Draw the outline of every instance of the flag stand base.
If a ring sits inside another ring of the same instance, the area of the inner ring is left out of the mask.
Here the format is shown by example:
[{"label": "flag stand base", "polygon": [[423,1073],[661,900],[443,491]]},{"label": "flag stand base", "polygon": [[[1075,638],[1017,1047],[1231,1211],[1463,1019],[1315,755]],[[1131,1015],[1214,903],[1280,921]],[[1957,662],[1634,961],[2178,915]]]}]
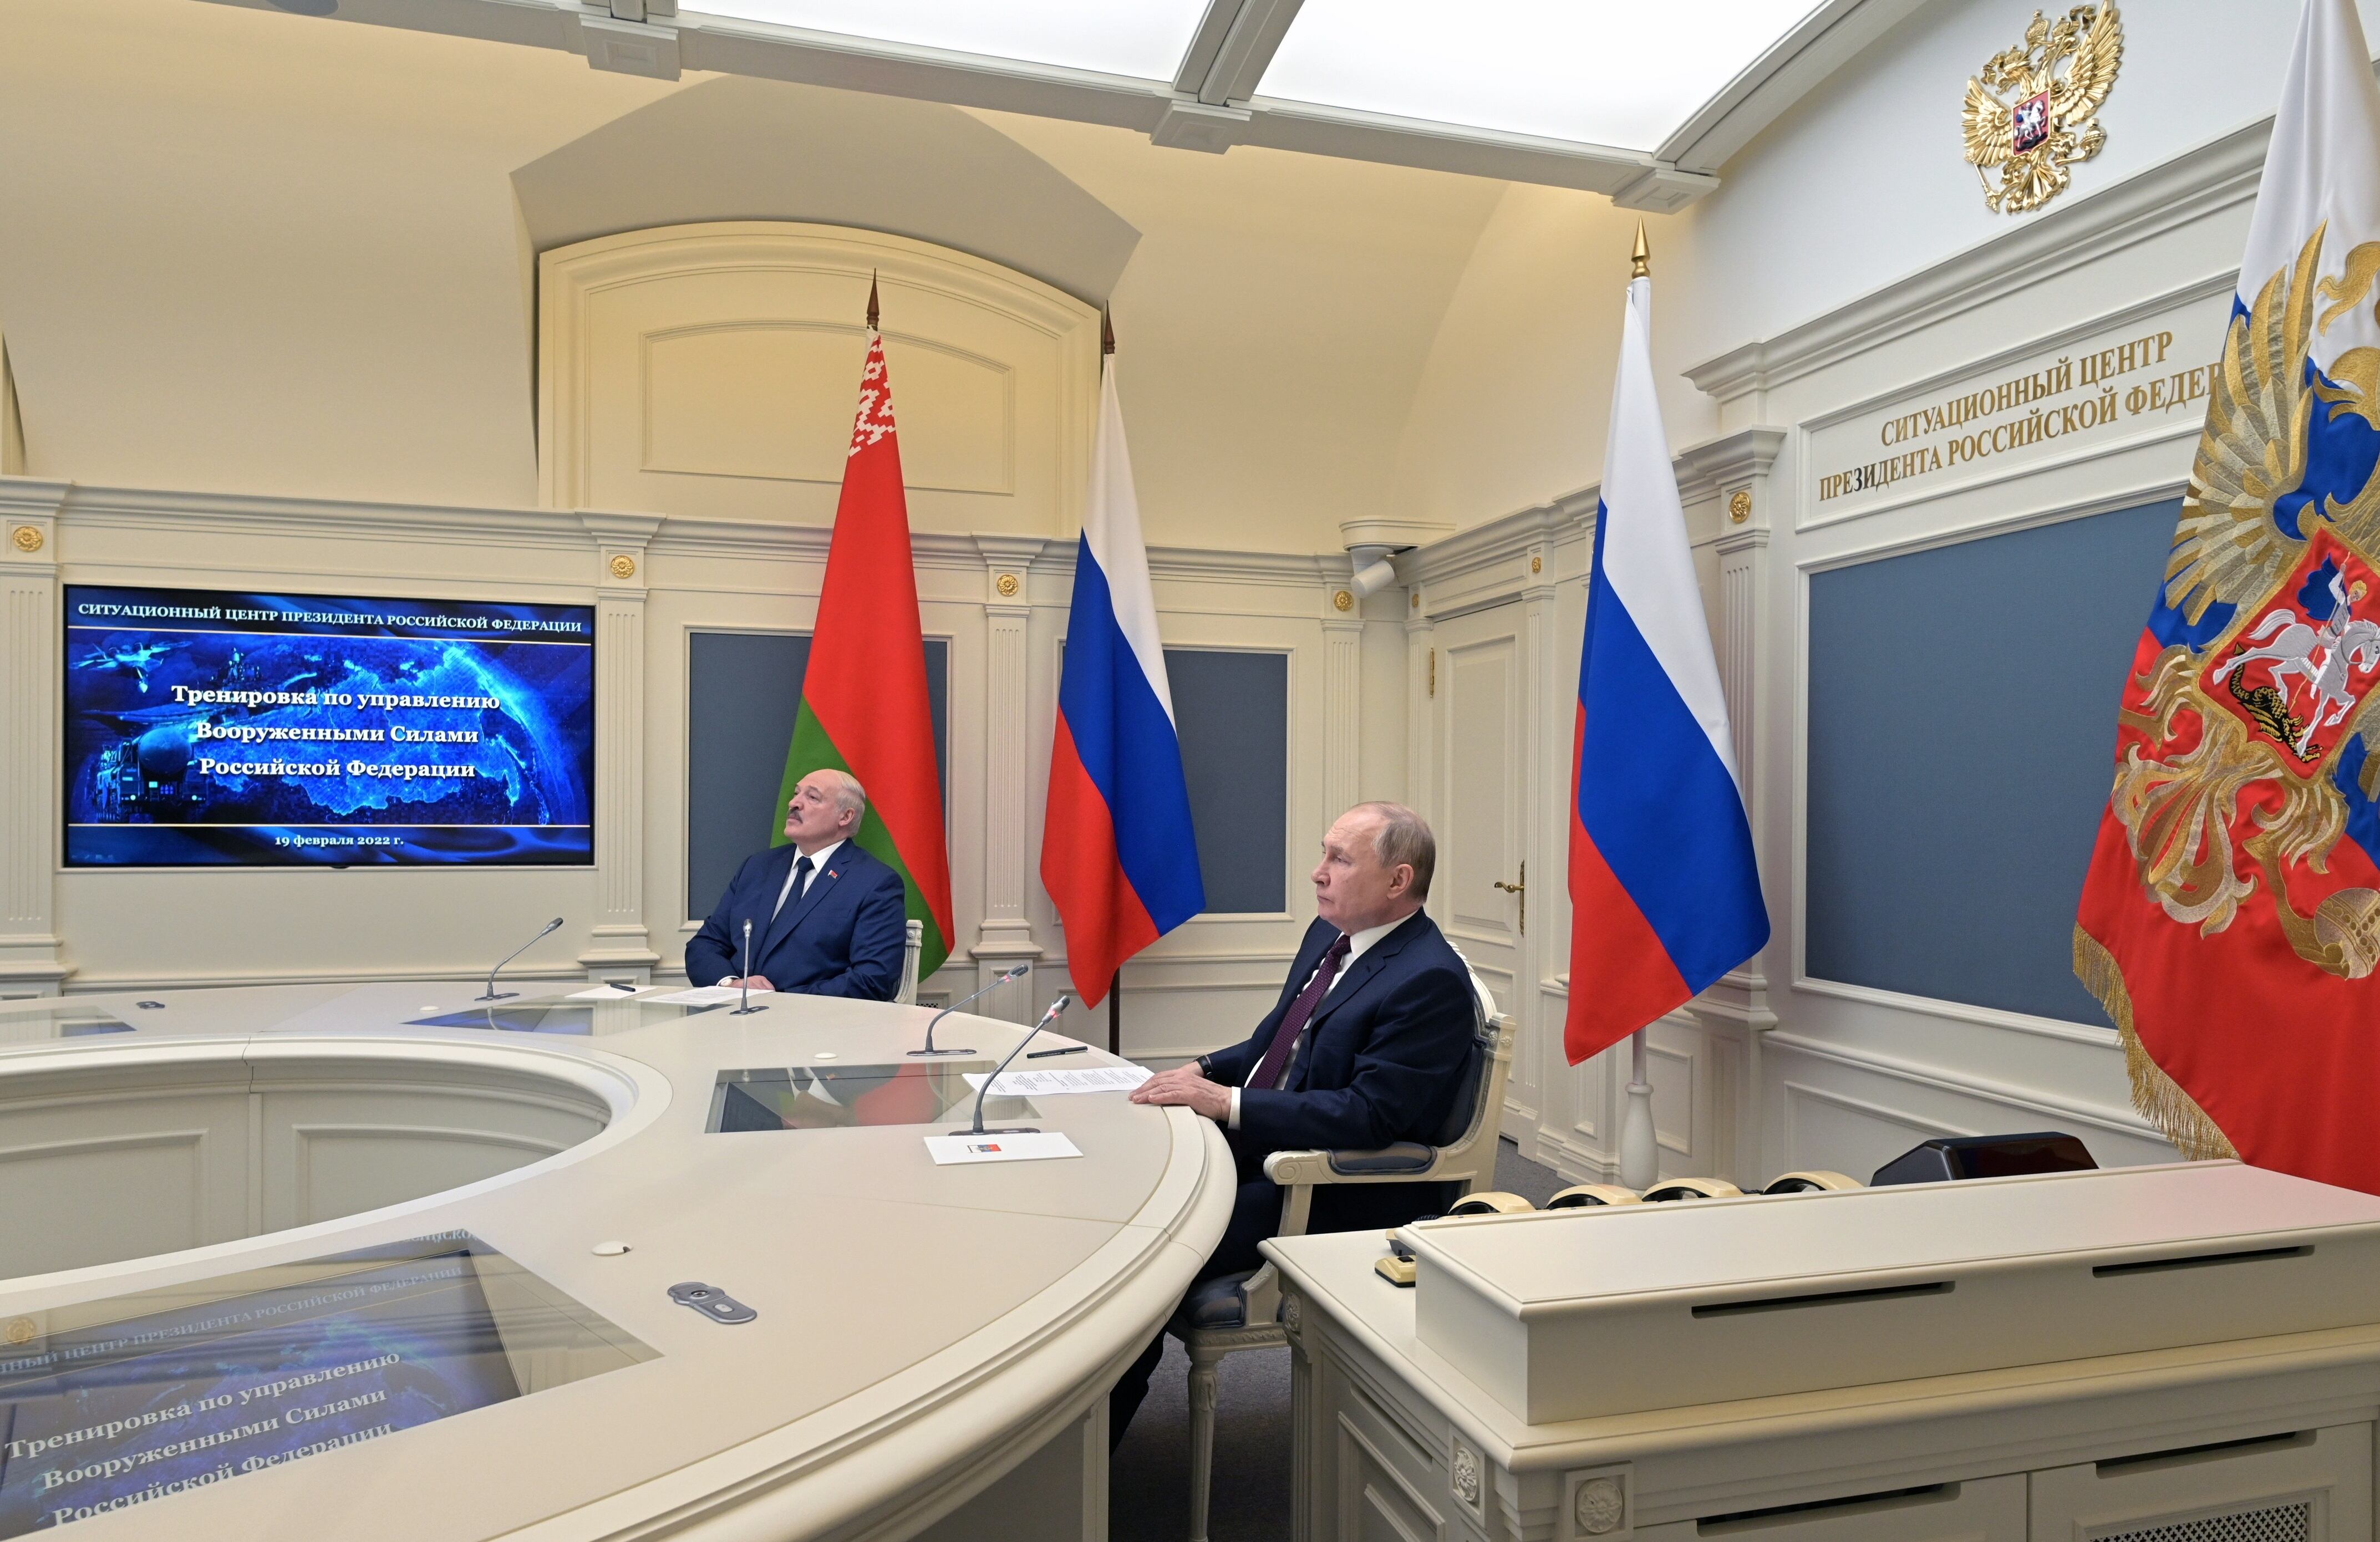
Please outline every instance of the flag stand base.
[{"label": "flag stand base", "polygon": [[1642,1192],[1658,1182],[1658,1154],[1652,1111],[1652,1089],[1646,1078],[1646,1047],[1643,1029],[1632,1035],[1632,1075],[1626,1087],[1627,1099],[1620,1138],[1619,1181],[1623,1186]]}]

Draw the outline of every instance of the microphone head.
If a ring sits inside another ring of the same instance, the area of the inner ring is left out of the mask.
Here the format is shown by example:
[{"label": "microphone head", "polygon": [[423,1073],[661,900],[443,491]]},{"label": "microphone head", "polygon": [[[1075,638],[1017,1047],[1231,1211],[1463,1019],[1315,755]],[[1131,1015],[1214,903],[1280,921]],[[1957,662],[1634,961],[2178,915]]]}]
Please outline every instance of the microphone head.
[{"label": "microphone head", "polygon": [[545,929],[549,932],[562,927],[565,923],[563,917],[557,917],[549,923]]},{"label": "microphone head", "polygon": [[1030,965],[1026,963],[1014,965],[1000,977],[1000,983],[1009,983],[1022,977],[1029,972]]}]

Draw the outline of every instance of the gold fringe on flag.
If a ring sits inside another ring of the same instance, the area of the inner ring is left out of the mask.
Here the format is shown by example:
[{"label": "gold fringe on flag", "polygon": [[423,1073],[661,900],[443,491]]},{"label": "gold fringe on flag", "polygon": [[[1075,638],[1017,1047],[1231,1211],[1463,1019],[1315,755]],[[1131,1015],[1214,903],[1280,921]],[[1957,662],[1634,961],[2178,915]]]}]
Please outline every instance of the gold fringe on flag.
[{"label": "gold fringe on flag", "polygon": [[2237,1160],[2238,1152],[2221,1130],[2189,1094],[2155,1063],[2137,1036],[2129,994],[2119,963],[2107,950],[2078,924],[2073,932],[2073,967],[2078,979],[2097,999],[2119,1030],[2135,1109],[2192,1160]]}]

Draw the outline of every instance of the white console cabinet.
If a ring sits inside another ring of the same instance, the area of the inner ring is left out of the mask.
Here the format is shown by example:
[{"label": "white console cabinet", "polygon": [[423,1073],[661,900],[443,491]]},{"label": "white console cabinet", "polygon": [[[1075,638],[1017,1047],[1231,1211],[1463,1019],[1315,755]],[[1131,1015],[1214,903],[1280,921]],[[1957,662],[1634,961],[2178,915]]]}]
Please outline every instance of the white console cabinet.
[{"label": "white console cabinet", "polygon": [[1313,1236],[1268,1243],[1284,1275],[1297,1426],[1296,1535],[1305,1542],[2368,1542],[2373,1536],[2374,1422],[2380,1389],[2380,1199],[2223,1162],[1949,1184],[1429,1222],[1406,1229],[1419,1280],[1402,1290],[1372,1270],[1386,1245],[1377,1232]]}]

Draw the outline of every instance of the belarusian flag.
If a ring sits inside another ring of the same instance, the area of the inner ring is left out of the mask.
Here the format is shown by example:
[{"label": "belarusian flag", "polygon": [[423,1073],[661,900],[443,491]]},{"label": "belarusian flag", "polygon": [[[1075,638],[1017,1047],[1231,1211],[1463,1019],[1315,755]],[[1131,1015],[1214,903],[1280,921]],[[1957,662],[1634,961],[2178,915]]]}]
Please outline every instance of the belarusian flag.
[{"label": "belarusian flag", "polygon": [[777,819],[802,777],[820,768],[837,768],[858,779],[869,802],[856,842],[904,876],[908,917],[924,924],[919,978],[929,977],[949,955],[953,927],[942,807],[925,664],[922,631],[887,369],[871,290],[868,353],[803,690],[779,796]]}]

